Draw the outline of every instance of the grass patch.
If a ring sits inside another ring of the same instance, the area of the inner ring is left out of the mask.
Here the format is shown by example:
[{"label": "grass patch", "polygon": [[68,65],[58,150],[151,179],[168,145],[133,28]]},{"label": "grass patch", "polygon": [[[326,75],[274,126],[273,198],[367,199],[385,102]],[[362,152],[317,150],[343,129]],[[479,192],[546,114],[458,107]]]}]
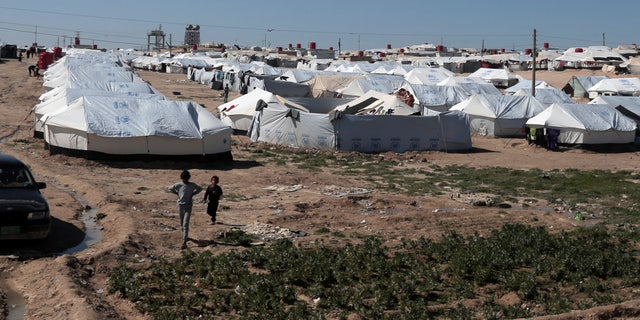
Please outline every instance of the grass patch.
[{"label": "grass patch", "polygon": [[[253,247],[214,256],[208,251],[197,254],[187,249],[176,261],[159,260],[144,270],[138,265],[121,265],[110,272],[109,292],[117,292],[134,303],[139,310],[155,318],[222,318],[319,319],[338,314],[356,314],[363,318],[376,319],[412,319],[472,315],[484,318],[516,318],[556,314],[587,307],[610,304],[621,296],[638,298],[634,290],[640,283],[636,276],[640,269],[640,262],[631,255],[637,243],[629,241],[625,231],[610,231],[604,228],[579,229],[575,232],[551,234],[544,228],[515,224],[506,225],[484,237],[477,235],[465,237],[453,232],[436,241],[423,238],[416,240],[403,240],[402,244],[392,248],[385,247],[378,237],[366,237],[359,245],[349,244],[339,247],[298,248],[289,240],[279,240],[266,247]],[[521,299],[513,305],[505,305],[495,301],[511,291]],[[462,306],[462,302],[469,299],[478,302],[476,308]],[[537,305],[535,313],[521,305]],[[312,297],[316,302],[301,300],[301,296]]]}]

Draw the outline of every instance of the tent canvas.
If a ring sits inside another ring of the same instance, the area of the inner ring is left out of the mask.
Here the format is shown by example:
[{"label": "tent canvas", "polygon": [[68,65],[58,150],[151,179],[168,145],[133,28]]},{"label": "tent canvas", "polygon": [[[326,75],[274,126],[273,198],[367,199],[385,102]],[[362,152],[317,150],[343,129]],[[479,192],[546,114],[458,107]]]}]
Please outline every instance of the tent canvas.
[{"label": "tent canvas", "polygon": [[405,103],[395,95],[387,94],[371,90],[360,97],[354,100],[336,107],[334,111],[339,111],[348,114],[383,114],[406,115],[410,115],[416,113],[415,109]]},{"label": "tent canvas", "polygon": [[[536,88],[535,93],[535,98],[547,107],[554,103],[562,103],[560,104],[569,103],[576,103],[567,94],[560,90],[556,88],[552,87],[546,88]],[[523,88],[513,94],[516,95],[526,95],[531,96],[531,92],[532,92],[530,88]]]},{"label": "tent canvas", "polygon": [[413,84],[430,85],[434,85],[446,79],[455,75],[454,73],[444,68],[414,68],[405,74],[404,78],[408,83]]},{"label": "tent canvas", "polygon": [[292,147],[365,152],[384,152],[391,151],[398,152],[428,150],[457,151],[470,150],[471,142],[467,116],[460,112],[447,112],[432,116],[398,116],[352,115],[337,113],[333,115],[312,114],[295,110],[281,110],[263,109],[256,113],[249,131],[249,135],[253,141],[270,143]]},{"label": "tent canvas", "polygon": [[610,78],[606,76],[572,76],[568,83],[564,86],[562,90],[570,96],[573,97],[584,98],[588,98],[588,94],[587,90],[600,81],[604,79]]},{"label": "tent canvas", "polygon": [[616,109],[640,125],[640,97],[628,96],[600,96],[589,102],[589,104],[605,104],[610,106]]},{"label": "tent canvas", "polygon": [[497,87],[501,87],[506,88],[514,85],[519,81],[515,74],[506,69],[481,68],[471,74],[467,77],[475,77],[483,79]]},{"label": "tent canvas", "polygon": [[524,137],[523,129],[526,121],[546,109],[543,104],[531,96],[516,96],[494,95],[489,96],[481,95],[475,95],[462,102],[454,106],[449,110],[457,110],[467,113],[469,116],[470,129],[472,133],[482,135],[512,137]]},{"label": "tent canvas", "polygon": [[600,95],[630,96],[636,96],[640,95],[640,78],[613,78],[611,79],[603,79],[587,89],[589,96],[592,99]]},{"label": "tent canvas", "polygon": [[90,96],[78,99],[64,111],[51,116],[44,122],[45,140],[51,152],[77,154],[88,157],[141,156],[189,156],[230,158],[231,129],[204,108],[192,102],[163,100],[155,101],[140,99]]},{"label": "tent canvas", "polygon": [[424,85],[423,85],[414,84],[403,87],[407,90],[414,96],[415,100],[414,108],[422,109],[426,108],[441,112],[449,110],[449,108],[463,101],[469,97],[468,93],[461,87],[457,86]]},{"label": "tent canvas", "polygon": [[44,126],[44,122],[48,116],[64,111],[73,101],[84,96],[99,96],[106,97],[129,98],[133,98],[153,100],[165,100],[165,96],[160,94],[143,93],[122,91],[105,91],[94,89],[86,89],[66,88],[61,94],[40,103],[33,108],[34,116],[34,137],[43,138]]},{"label": "tent canvas", "polygon": [[284,109],[284,108],[273,93],[258,88],[248,93],[217,107],[220,115],[220,120],[225,124],[238,131],[247,131],[250,125],[256,109],[257,103],[261,100],[268,104],[272,108]]},{"label": "tent canvas", "polygon": [[476,94],[482,94],[486,95],[501,94],[500,90],[493,85],[487,82],[482,79],[474,77],[449,77],[449,78],[438,83],[439,86],[452,86],[461,88],[470,96]]},{"label": "tent canvas", "polygon": [[382,81],[374,79],[368,78],[358,79],[352,82],[345,87],[337,90],[343,97],[358,97],[363,95],[369,91],[375,91],[389,94],[393,92],[395,88],[390,81]]},{"label": "tent canvas", "polygon": [[538,115],[529,119],[526,123],[527,127],[542,128],[550,128],[559,129],[558,143],[571,144],[622,144],[634,142],[635,137],[636,123],[618,111],[608,105],[590,104],[553,104]]}]

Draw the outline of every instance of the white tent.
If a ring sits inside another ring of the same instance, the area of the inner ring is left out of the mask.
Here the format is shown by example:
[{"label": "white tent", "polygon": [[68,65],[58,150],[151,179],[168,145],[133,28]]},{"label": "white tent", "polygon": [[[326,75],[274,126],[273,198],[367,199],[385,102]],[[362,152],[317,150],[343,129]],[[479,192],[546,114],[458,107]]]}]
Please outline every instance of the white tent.
[{"label": "white tent", "polygon": [[618,111],[608,105],[590,104],[553,104],[542,112],[527,121],[525,126],[535,128],[548,128],[559,129],[558,143],[571,144],[622,144],[634,142],[636,127],[636,123]]},{"label": "white tent", "polygon": [[[562,103],[560,104],[569,103],[576,103],[566,93],[556,88],[552,87],[548,87],[546,88],[536,88],[535,93],[535,98],[547,107],[555,103]],[[514,95],[526,95],[531,96],[532,90],[529,88],[523,88],[514,93]]]},{"label": "white tent", "polygon": [[446,79],[455,75],[454,73],[444,68],[414,68],[405,74],[404,78],[407,82],[411,84],[434,85]]},{"label": "white tent", "polygon": [[628,69],[631,74],[640,74],[640,57],[635,56],[624,62],[620,64],[620,67],[623,67]]},{"label": "white tent", "polygon": [[358,79],[349,83],[346,87],[336,90],[344,97],[358,97],[363,95],[371,90],[388,94],[393,92],[395,89],[391,81],[381,81],[378,79],[366,78]]},{"label": "white tent", "polygon": [[334,97],[338,95],[338,90],[347,87],[352,82],[358,79],[364,79],[366,75],[353,73],[329,72],[322,72],[316,74],[312,79],[307,82],[310,88],[311,94],[313,97],[320,98]]},{"label": "white tent", "polygon": [[461,77],[457,76],[455,77],[450,77],[438,83],[439,86],[453,86],[461,88],[470,96],[476,94],[482,94],[486,95],[501,94],[500,90],[496,88],[493,84],[488,83],[484,80],[480,78],[474,77]]},{"label": "white tent", "polygon": [[[531,89],[532,83],[532,81],[527,79],[519,78],[518,83],[514,85],[509,87],[504,90],[505,94],[513,94],[518,91],[522,89]],[[536,86],[535,84],[536,89],[553,87],[547,83],[548,82],[538,80],[540,81],[536,81]]]},{"label": "white tent", "polygon": [[72,82],[69,82],[44,93],[38,99],[43,102],[56,96],[57,95],[65,93],[66,89],[82,89],[97,90],[113,92],[130,92],[154,94],[161,94],[147,82],[109,82],[101,81],[97,82],[93,81],[76,81]]},{"label": "white tent", "polygon": [[433,110],[442,112],[447,110],[454,105],[463,101],[469,97],[469,95],[462,87],[458,86],[423,85],[414,84],[407,86],[402,86],[414,96],[415,100],[414,109],[423,109],[427,108]]},{"label": "white tent", "polygon": [[346,114],[370,114],[387,115],[391,114],[396,115],[410,115],[416,113],[415,109],[405,103],[395,95],[387,94],[371,90],[358,98],[337,107],[333,110],[342,112]]},{"label": "white tent", "polygon": [[301,83],[311,80],[318,72],[318,71],[311,70],[295,69],[289,69],[284,72],[280,78],[283,80],[292,82]]},{"label": "white tent", "polygon": [[261,99],[263,101],[272,108],[282,109],[287,108],[282,105],[280,100],[273,93],[257,88],[246,94],[219,106],[218,109],[221,121],[235,130],[240,131],[247,131],[250,125],[258,103]]},{"label": "white tent", "polygon": [[497,87],[502,87],[506,88],[516,84],[518,80],[515,74],[504,68],[499,69],[485,68],[481,68],[476,71],[470,74],[469,77],[475,77],[483,79]]},{"label": "white tent", "polygon": [[517,137],[524,136],[524,126],[526,121],[544,110],[545,106],[540,102],[531,96],[479,95],[475,95],[462,102],[454,106],[449,110],[456,110],[468,113],[471,132],[482,135],[513,137]]},{"label": "white tent", "polygon": [[589,94],[589,98],[594,98],[600,95],[629,96],[640,96],[640,78],[612,78],[610,79],[603,79],[589,88],[587,90]]},{"label": "white tent", "polygon": [[640,97],[636,96],[600,96],[588,102],[591,104],[606,104],[614,108],[620,106],[627,108],[636,108],[640,107]]},{"label": "white tent", "polygon": [[605,65],[618,65],[628,60],[618,53],[605,46],[590,46],[588,47],[573,47],[568,49],[560,56],[554,60],[563,62],[565,68],[579,68],[600,69]]},{"label": "white tent", "polygon": [[44,136],[44,120],[49,116],[63,111],[75,100],[84,96],[98,96],[124,98],[133,98],[153,100],[165,100],[165,96],[160,94],[148,93],[140,93],[133,91],[106,91],[94,89],[65,88],[63,92],[34,106],[33,110],[34,114],[34,137],[43,138]]},{"label": "white tent", "polygon": [[572,76],[562,89],[562,90],[568,94],[572,97],[584,98],[588,98],[588,94],[587,90],[600,81],[604,79],[610,79],[606,76]]},{"label": "white tent", "polygon": [[399,152],[429,150],[454,151],[463,151],[471,149],[471,141],[467,116],[460,112],[446,112],[433,116],[401,116],[351,115],[338,113],[332,114],[312,114],[291,109],[287,110],[276,110],[265,108],[256,113],[249,131],[252,141],[263,142],[293,147],[364,152]]},{"label": "white tent", "polygon": [[92,158],[121,158],[126,159],[155,157],[186,157],[231,159],[231,128],[223,124],[218,118],[196,103],[185,101],[172,101],[90,96],[77,99],[64,111],[48,117],[44,123],[45,141],[51,153],[65,153]]},{"label": "white tent", "polygon": [[115,67],[108,65],[82,65],[75,67],[70,67],[58,73],[45,77],[44,78],[43,86],[48,90],[74,82],[135,82],[133,81],[142,82],[144,81],[138,77],[128,69],[120,67]]},{"label": "white tent", "polygon": [[610,106],[616,109],[640,125],[640,97],[628,96],[600,96],[589,102],[589,104],[605,104]]}]

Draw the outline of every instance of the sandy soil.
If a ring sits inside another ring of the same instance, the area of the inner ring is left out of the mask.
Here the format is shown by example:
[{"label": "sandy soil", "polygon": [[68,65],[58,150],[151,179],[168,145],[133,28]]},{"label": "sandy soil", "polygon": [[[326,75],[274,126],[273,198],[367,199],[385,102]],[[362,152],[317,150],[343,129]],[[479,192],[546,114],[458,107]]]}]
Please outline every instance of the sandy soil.
[{"label": "sandy soil", "polygon": [[[180,233],[174,196],[165,192],[167,186],[177,181],[181,169],[191,169],[192,181],[205,185],[213,174],[219,175],[227,198],[247,198],[242,202],[222,201],[219,219],[223,224],[208,226],[204,205],[197,203],[191,226],[192,238],[209,241],[233,225],[247,225],[260,222],[306,232],[311,235],[293,239],[302,246],[311,243],[318,238],[313,232],[321,227],[345,233],[374,234],[384,236],[390,243],[408,235],[437,237],[454,225],[459,233],[487,232],[507,222],[541,225],[558,230],[575,228],[575,222],[561,214],[544,214],[530,210],[518,210],[506,216],[498,213],[499,208],[475,207],[446,195],[439,197],[411,197],[372,190],[368,202],[378,205],[374,210],[368,205],[322,194],[328,188],[369,188],[364,182],[328,172],[310,174],[293,167],[254,161],[247,150],[259,147],[244,137],[234,136],[233,164],[209,164],[162,162],[98,162],[58,155],[50,156],[43,146],[43,141],[32,137],[33,127],[32,108],[43,91],[42,80],[27,76],[27,68],[35,59],[19,61],[12,60],[0,62],[0,139],[0,151],[15,155],[30,165],[38,179],[49,184],[43,192],[50,202],[55,220],[53,234],[45,243],[0,243],[0,291],[14,291],[26,300],[25,319],[146,319],[131,303],[107,292],[108,271],[122,261],[141,261],[163,256],[170,258],[180,256]],[[419,166],[458,164],[476,167],[500,166],[524,169],[541,168],[545,170],[570,168],[585,169],[638,170],[640,153],[635,151],[600,153],[576,149],[566,149],[556,152],[530,146],[521,139],[499,139],[473,137],[474,152],[458,154],[425,152],[401,155],[383,154],[387,158],[401,158],[406,165]],[[186,76],[139,71],[141,76],[171,99],[195,100],[213,112],[222,101],[219,92],[186,80]],[[81,212],[88,205],[105,216],[99,222],[103,236],[98,243],[84,250],[68,254],[61,253],[79,244],[85,236]],[[640,310],[639,301],[630,301],[623,304],[551,317],[556,319],[625,317],[618,310]],[[569,71],[557,72],[539,71],[536,78],[561,88],[573,74],[601,74],[601,71]],[[190,242],[190,250],[220,252],[230,248],[222,246],[199,246]],[[296,210],[300,203],[310,204],[307,210]],[[301,189],[285,190],[294,185],[302,185]]]}]

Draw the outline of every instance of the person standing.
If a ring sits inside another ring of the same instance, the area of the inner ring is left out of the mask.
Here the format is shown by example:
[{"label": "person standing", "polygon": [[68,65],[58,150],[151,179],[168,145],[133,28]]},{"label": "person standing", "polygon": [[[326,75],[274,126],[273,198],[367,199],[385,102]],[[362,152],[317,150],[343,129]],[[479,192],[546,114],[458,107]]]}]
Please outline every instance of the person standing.
[{"label": "person standing", "polygon": [[211,177],[211,184],[207,188],[205,192],[203,200],[206,204],[208,199],[207,209],[207,213],[210,217],[210,225],[216,225],[216,216],[220,198],[223,194],[222,188],[218,185],[219,181],[219,177],[215,175]]},{"label": "person standing", "polygon": [[197,194],[203,190],[203,188],[196,184],[189,181],[191,176],[188,170],[183,170],[180,176],[182,181],[174,184],[168,188],[168,191],[178,196],[178,200],[177,200],[180,222],[182,230],[182,242],[181,249],[187,249],[187,241],[191,239],[188,236],[190,218],[193,206],[193,196]]},{"label": "person standing", "polygon": [[225,104],[227,101],[228,103],[229,88],[228,84],[226,84],[223,91],[223,96]]}]

